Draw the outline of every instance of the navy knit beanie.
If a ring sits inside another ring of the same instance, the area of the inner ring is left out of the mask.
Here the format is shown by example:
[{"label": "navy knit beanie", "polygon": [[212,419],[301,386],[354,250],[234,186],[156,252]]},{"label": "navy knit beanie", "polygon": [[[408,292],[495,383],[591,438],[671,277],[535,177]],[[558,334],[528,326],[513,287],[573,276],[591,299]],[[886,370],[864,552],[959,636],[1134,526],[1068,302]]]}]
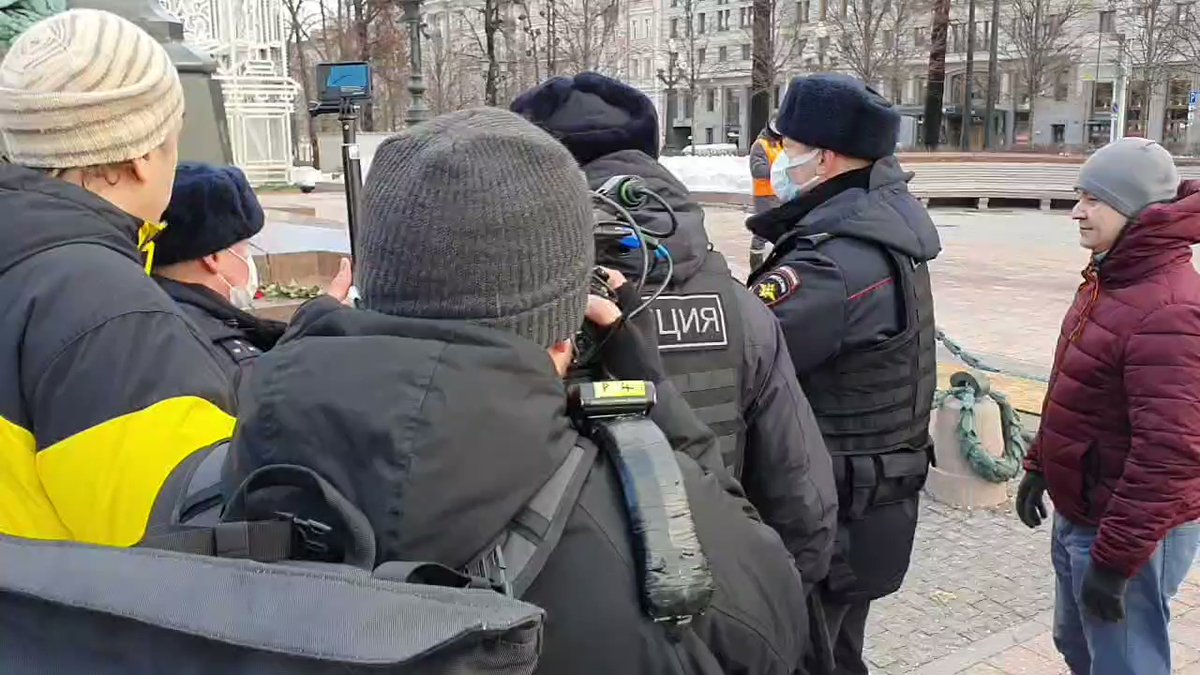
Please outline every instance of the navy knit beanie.
[{"label": "navy knit beanie", "polygon": [[198,259],[225,249],[238,242],[249,239],[261,231],[264,225],[264,213],[258,200],[242,171],[235,167],[217,167],[196,163],[183,163],[178,166],[171,199],[163,219],[167,227],[156,239],[154,262],[157,267]]},{"label": "navy knit beanie", "polygon": [[793,78],[788,88],[775,123],[777,129],[783,136],[812,147],[829,150],[848,157],[867,160],[876,160],[895,154],[898,135],[900,116],[891,103],[857,78],[833,73]]},{"label": "navy knit beanie", "polygon": [[579,164],[585,164],[605,155],[624,150],[638,150],[657,159],[659,152],[658,123],[655,106],[645,94],[619,81],[594,72],[585,72],[573,77],[558,76],[550,79],[517,97],[510,106],[511,111],[520,115],[558,139],[571,153]]}]

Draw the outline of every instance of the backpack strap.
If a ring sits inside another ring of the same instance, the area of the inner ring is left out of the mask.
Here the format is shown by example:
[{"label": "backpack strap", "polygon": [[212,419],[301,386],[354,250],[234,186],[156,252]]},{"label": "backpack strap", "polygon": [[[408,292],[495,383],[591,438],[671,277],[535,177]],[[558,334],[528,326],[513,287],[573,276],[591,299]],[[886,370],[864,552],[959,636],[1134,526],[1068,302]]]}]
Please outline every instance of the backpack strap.
[{"label": "backpack strap", "polygon": [[550,478],[513,519],[496,543],[465,566],[466,574],[490,580],[512,597],[521,598],[540,573],[562,536],[566,523],[578,500],[588,476],[595,463],[598,448],[591,442],[581,436],[566,458]]},{"label": "backpack strap", "polygon": [[[365,515],[328,481],[311,469],[296,465],[276,464],[261,467],[249,475],[234,492],[224,507],[219,523],[204,526],[177,525],[150,532],[138,545],[142,547],[221,557],[248,558],[261,562],[314,558],[320,559],[329,555],[335,538],[341,543],[340,552],[345,564],[365,570],[373,570],[376,553],[374,533]],[[284,512],[260,513],[250,501],[256,491],[279,487],[295,488],[311,495],[318,495],[340,520],[336,534],[332,525]]]},{"label": "backpack strap", "polygon": [[294,552],[293,535],[298,525],[292,520],[281,520],[220,523],[213,526],[195,527],[181,527],[169,532],[148,536],[139,543],[139,547],[217,557],[250,559],[260,562],[275,562],[292,558]]}]

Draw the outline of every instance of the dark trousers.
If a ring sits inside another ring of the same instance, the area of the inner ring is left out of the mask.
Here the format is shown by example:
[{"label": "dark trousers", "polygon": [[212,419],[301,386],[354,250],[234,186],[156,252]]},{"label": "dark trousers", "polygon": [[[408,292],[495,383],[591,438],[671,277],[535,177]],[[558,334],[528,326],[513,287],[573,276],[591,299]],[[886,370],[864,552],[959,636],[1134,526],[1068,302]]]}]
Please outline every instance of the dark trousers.
[{"label": "dark trousers", "polygon": [[833,604],[827,601],[824,604],[824,612],[828,628],[828,634],[832,644],[832,652],[835,665],[832,671],[833,675],[868,675],[869,671],[862,656],[866,624],[871,602],[865,600],[847,604]]}]

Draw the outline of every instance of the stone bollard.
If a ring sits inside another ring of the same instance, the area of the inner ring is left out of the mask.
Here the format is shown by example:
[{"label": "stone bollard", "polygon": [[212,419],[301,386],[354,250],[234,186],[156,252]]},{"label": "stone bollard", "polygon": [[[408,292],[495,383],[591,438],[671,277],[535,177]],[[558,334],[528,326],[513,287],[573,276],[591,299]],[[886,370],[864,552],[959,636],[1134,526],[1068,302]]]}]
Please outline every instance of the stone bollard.
[{"label": "stone bollard", "polygon": [[[1006,485],[985,480],[976,474],[961,450],[959,426],[961,401],[954,397],[947,397],[940,408],[934,409],[931,416],[930,432],[934,442],[936,466],[931,467],[925,489],[937,501],[960,507],[986,507],[1004,504],[1008,499]],[[999,405],[984,393],[976,396],[974,411],[975,426],[981,442],[987,452],[998,458],[1002,456],[1004,445]],[[974,377],[982,385],[986,393],[987,379],[982,377]]]}]

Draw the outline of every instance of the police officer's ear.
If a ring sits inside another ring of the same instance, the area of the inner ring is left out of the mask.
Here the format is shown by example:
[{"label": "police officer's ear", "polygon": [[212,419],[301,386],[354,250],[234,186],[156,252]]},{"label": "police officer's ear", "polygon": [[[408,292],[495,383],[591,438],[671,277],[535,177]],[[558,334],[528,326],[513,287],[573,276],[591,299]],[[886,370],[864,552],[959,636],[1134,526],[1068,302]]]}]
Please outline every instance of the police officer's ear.
[{"label": "police officer's ear", "polygon": [[205,272],[215,275],[220,273],[221,268],[220,264],[219,255],[223,252],[216,252],[202,257],[197,260]]}]

